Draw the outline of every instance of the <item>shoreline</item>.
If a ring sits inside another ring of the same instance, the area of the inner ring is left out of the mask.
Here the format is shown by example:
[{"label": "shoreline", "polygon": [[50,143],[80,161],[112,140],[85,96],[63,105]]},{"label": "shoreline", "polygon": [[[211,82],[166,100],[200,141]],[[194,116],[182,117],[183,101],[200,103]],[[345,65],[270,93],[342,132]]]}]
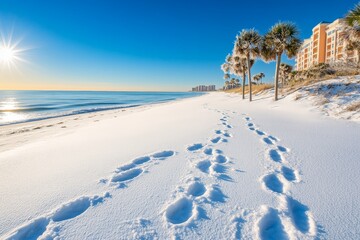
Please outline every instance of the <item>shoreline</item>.
[{"label": "shoreline", "polygon": [[169,104],[200,97],[205,96],[210,93],[205,93],[201,95],[160,102],[145,104],[132,107],[119,108],[115,109],[109,109],[91,112],[80,113],[61,116],[50,117],[48,118],[31,121],[9,124],[0,126],[0,153],[5,151],[10,150],[14,147],[18,147],[30,141],[34,141],[43,136],[56,135],[60,130],[65,134],[71,130],[82,125],[86,125],[108,119],[124,116],[130,113],[135,112],[144,111],[155,107]]},{"label": "shoreline", "polygon": [[[59,114],[57,115],[52,115],[20,121],[10,123],[6,123],[0,124],[0,128],[4,126],[15,125],[27,123],[40,121],[49,119],[65,117],[70,116],[74,116],[83,114],[101,112],[106,111],[117,110],[134,108],[149,105],[166,103],[174,101],[196,97],[202,96],[207,94],[207,92],[198,92],[199,94],[198,95],[181,97],[180,98],[163,100],[159,100],[152,102],[131,105],[125,106],[115,106],[107,108],[96,108],[82,109],[72,110],[69,112],[63,111],[65,112],[59,112]],[[157,92],[160,93],[169,93],[167,92]],[[83,92],[88,92],[86,91],[80,91]],[[63,91],[66,92],[70,92],[68,91]],[[137,93],[139,92],[135,92],[133,93]],[[156,92],[152,92],[150,93],[154,93]],[[177,93],[179,92],[175,92],[173,93]]]}]

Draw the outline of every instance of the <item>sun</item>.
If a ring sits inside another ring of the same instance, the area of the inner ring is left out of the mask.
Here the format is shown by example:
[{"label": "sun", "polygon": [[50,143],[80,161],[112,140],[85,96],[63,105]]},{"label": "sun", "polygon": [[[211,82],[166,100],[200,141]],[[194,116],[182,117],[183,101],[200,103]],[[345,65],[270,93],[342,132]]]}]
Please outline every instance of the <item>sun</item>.
[{"label": "sun", "polygon": [[16,53],[15,52],[12,48],[9,48],[5,46],[1,46],[0,51],[0,62],[3,63],[8,63],[14,61]]},{"label": "sun", "polygon": [[6,66],[9,68],[17,67],[17,65],[21,62],[25,62],[24,58],[22,58],[23,52],[26,50],[18,47],[20,41],[12,42],[12,38],[10,37],[6,40],[2,35],[1,39],[0,46],[0,66]]}]

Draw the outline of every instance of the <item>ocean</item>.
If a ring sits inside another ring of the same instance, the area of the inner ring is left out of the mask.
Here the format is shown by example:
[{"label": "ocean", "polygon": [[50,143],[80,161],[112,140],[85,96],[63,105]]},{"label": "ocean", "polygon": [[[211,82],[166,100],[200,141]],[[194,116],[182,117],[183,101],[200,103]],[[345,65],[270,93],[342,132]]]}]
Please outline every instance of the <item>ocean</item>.
[{"label": "ocean", "polygon": [[156,103],[171,101],[179,99],[192,97],[201,95],[203,93],[189,92],[132,92],[110,91],[12,91],[4,90],[0,92],[0,126],[3,125],[25,122],[70,115],[99,111],[114,109],[126,108]]}]

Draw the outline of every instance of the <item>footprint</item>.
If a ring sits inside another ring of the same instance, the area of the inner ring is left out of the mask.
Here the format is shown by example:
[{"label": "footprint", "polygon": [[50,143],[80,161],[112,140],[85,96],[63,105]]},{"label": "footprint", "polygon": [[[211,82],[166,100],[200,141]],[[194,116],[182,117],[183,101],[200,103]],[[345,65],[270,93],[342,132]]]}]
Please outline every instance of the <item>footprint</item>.
[{"label": "footprint", "polygon": [[199,162],[198,162],[196,166],[199,170],[205,173],[208,173],[209,171],[209,167],[211,166],[211,162],[208,160],[204,160]]},{"label": "footprint", "polygon": [[121,172],[117,174],[112,177],[111,182],[122,182],[130,180],[140,175],[143,171],[143,170],[139,168],[134,168],[136,169],[132,169],[125,171]]},{"label": "footprint", "polygon": [[197,144],[194,144],[190,146],[187,147],[187,150],[190,151],[196,151],[204,147],[203,146],[203,145],[199,143],[195,143]]},{"label": "footprint", "polygon": [[220,174],[216,177],[221,180],[230,182],[234,182],[232,178],[228,175],[221,173],[223,174]]},{"label": "footprint", "polygon": [[65,204],[61,206],[53,213],[52,219],[55,223],[56,222],[67,220],[75,217],[78,216],[84,212],[90,207],[91,203],[91,199],[88,197],[82,197],[80,198],[75,200],[71,202]]},{"label": "footprint", "polygon": [[29,239],[33,240],[37,239],[45,232],[48,225],[50,221],[50,219],[46,217],[42,217],[32,220],[28,223],[16,229],[6,236],[5,237],[6,240],[14,240]]},{"label": "footprint", "polygon": [[256,133],[260,136],[262,136],[266,134],[262,131],[258,130],[256,130]]},{"label": "footprint", "polygon": [[176,153],[173,151],[162,151],[160,152],[154,153],[152,156],[153,158],[158,159],[163,159],[174,155]]},{"label": "footprint", "polygon": [[223,136],[226,137],[232,137],[232,135],[228,133],[224,133]]},{"label": "footprint", "polygon": [[211,148],[206,148],[205,150],[204,148],[204,152],[203,150],[204,154],[208,155],[212,155],[213,153],[213,149]]},{"label": "footprint", "polygon": [[227,157],[224,156],[220,154],[216,156],[214,160],[215,162],[220,163],[226,163],[228,161]]},{"label": "footprint", "polygon": [[232,125],[226,125],[227,128],[231,129],[232,127]]},{"label": "footprint", "polygon": [[146,162],[150,161],[150,157],[148,156],[141,156],[143,157],[139,157],[133,160],[132,162],[137,165],[140,165]]},{"label": "footprint", "polygon": [[117,168],[116,172],[126,171],[131,169],[135,167],[136,165],[132,163],[128,164],[126,164]]},{"label": "footprint", "polygon": [[274,141],[279,141],[279,139],[273,136],[270,135],[267,137]]},{"label": "footprint", "polygon": [[219,149],[215,149],[214,152],[218,154],[222,154],[223,152],[223,151]]},{"label": "footprint", "polygon": [[315,230],[315,224],[311,215],[309,211],[309,208],[298,201],[288,196],[287,195],[286,199],[288,210],[292,220],[296,228],[303,233],[307,233],[312,232]]},{"label": "footprint", "polygon": [[248,123],[247,126],[249,127],[253,127],[255,125],[252,123]]},{"label": "footprint", "polygon": [[223,203],[227,201],[226,200],[227,196],[222,192],[219,186],[215,185],[214,185],[210,191],[208,192],[207,197],[213,202],[219,202]]},{"label": "footprint", "polygon": [[278,151],[274,149],[272,149],[269,151],[269,155],[270,159],[276,162],[280,162],[279,163],[283,162],[282,158]]},{"label": "footprint", "polygon": [[273,145],[273,143],[270,138],[266,137],[265,137],[261,140],[264,140],[262,141],[269,145]]},{"label": "footprint", "polygon": [[248,129],[252,131],[256,129],[252,127],[250,127],[250,128]]},{"label": "footprint", "polygon": [[282,152],[287,152],[290,150],[287,148],[282,146],[278,146],[278,150]]},{"label": "footprint", "polygon": [[210,141],[215,144],[219,142],[221,139],[221,137],[217,137],[210,140]]},{"label": "footprint", "polygon": [[184,197],[177,200],[173,203],[167,207],[165,215],[168,222],[172,223],[173,224],[180,224],[185,222],[188,221],[193,214],[193,202],[189,199],[185,197]]},{"label": "footprint", "polygon": [[247,121],[250,121],[252,119],[249,117],[245,117],[246,122]]},{"label": "footprint", "polygon": [[295,172],[295,171],[290,168],[283,166],[281,169],[281,171],[285,179],[289,181],[296,181],[297,179]]},{"label": "footprint", "polygon": [[284,229],[284,227],[279,216],[278,210],[274,209],[270,207],[266,207],[262,206],[266,212],[263,217],[262,217],[258,223],[259,234],[259,238],[262,240],[278,240],[289,239],[288,235],[287,234]]},{"label": "footprint", "polygon": [[284,189],[283,183],[280,181],[276,174],[269,174],[262,178],[263,183],[267,189],[271,190],[271,191],[279,193],[283,193]]},{"label": "footprint", "polygon": [[222,134],[222,131],[220,130],[215,130],[215,133],[218,134]]},{"label": "footprint", "polygon": [[203,184],[200,182],[196,181],[190,185],[188,189],[187,194],[192,196],[197,197],[202,195],[206,192],[206,188],[205,188],[204,184]]},{"label": "footprint", "polygon": [[73,218],[78,216],[87,210],[90,206],[94,206],[101,202],[106,198],[110,197],[110,193],[106,192],[103,196],[96,195],[91,197],[83,196],[70,202],[63,204],[55,210],[49,214],[45,216],[37,218],[31,221],[24,225],[17,228],[7,235],[4,239],[11,240],[20,240],[24,239],[35,240],[41,236],[45,239],[48,239],[49,236],[42,236],[45,233],[50,222],[50,221],[55,223]]},{"label": "footprint", "polygon": [[215,164],[212,166],[212,170],[217,173],[226,173],[228,169],[229,168],[221,164]]}]

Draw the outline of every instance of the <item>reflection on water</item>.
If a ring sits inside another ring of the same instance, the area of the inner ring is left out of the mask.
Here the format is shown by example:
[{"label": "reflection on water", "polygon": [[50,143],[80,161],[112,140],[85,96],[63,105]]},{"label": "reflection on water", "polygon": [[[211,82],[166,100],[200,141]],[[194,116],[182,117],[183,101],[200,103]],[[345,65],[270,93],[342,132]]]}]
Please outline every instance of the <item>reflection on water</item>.
[{"label": "reflection on water", "polygon": [[118,109],[128,107],[133,107],[146,104],[164,102],[189,97],[203,95],[199,93],[189,92],[115,92],[87,91],[20,91],[0,90],[0,126],[15,123],[45,119],[55,117],[99,111],[111,109]]},{"label": "reflection on water", "polygon": [[6,98],[4,101],[0,102],[0,123],[8,123],[16,121],[21,121],[26,119],[26,117],[25,115],[20,113],[14,112],[18,107],[18,103],[15,98]]},{"label": "reflection on water", "polygon": [[8,98],[4,100],[5,101],[0,102],[0,111],[4,111],[15,110],[18,103],[17,103],[15,98]]}]

